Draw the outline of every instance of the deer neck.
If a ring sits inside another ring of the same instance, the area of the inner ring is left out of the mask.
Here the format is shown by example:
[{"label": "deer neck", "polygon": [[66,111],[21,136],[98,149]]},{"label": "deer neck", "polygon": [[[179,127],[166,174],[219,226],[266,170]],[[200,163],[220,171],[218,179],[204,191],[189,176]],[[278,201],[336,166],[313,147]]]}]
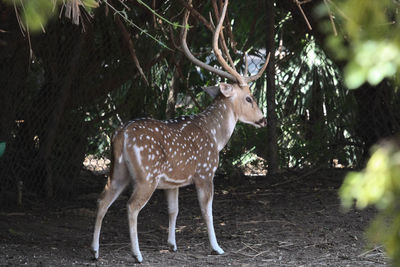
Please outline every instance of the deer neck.
[{"label": "deer neck", "polygon": [[202,125],[199,125],[208,133],[210,137],[215,143],[220,152],[229,140],[232,134],[238,119],[238,117],[235,113],[233,104],[230,98],[223,97],[221,96],[217,96],[213,103],[204,111],[200,113],[200,117],[202,121]]}]

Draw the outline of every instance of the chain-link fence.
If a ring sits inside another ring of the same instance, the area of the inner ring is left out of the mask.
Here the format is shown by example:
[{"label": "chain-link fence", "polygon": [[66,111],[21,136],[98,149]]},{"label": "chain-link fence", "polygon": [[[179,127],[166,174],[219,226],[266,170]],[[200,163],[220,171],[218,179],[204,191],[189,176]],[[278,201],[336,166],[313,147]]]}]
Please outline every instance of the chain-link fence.
[{"label": "chain-link fence", "polygon": [[46,33],[31,37],[31,48],[36,54],[30,59],[28,42],[22,38],[22,32],[14,31],[13,36],[5,41],[15,43],[7,46],[9,50],[3,53],[1,71],[2,75],[1,98],[3,102],[1,109],[2,118],[0,129],[0,139],[6,145],[5,152],[0,159],[0,174],[2,186],[1,192],[3,197],[9,199],[9,194],[16,195],[18,190],[23,190],[25,197],[34,196],[66,198],[71,197],[79,186],[80,178],[83,171],[106,172],[110,161],[103,157],[104,147],[108,140],[104,140],[108,135],[107,128],[113,127],[110,113],[114,109],[109,102],[111,87],[100,86],[105,83],[119,83],[111,77],[112,73],[103,73],[111,53],[119,53],[118,44],[110,37],[97,42],[94,37],[105,37],[106,33],[99,35],[101,28],[94,27],[82,32],[80,28],[67,21],[60,21],[46,27]]},{"label": "chain-link fence", "polygon": [[[196,113],[210,103],[199,86],[212,84],[215,79],[191,66],[178,50],[170,51],[161,49],[159,45],[138,35],[132,37],[136,49],[123,38],[127,31],[102,9],[85,30],[61,19],[51,23],[43,34],[31,36],[30,42],[19,33],[17,20],[8,17],[10,34],[1,41],[8,43],[0,54],[1,66],[0,115],[0,156],[1,202],[21,202],[21,194],[25,199],[41,197],[67,199],[80,193],[91,192],[94,186],[102,183],[110,165],[109,151],[111,134],[116,127],[134,117],[149,116],[164,119],[171,103],[175,110],[170,114]],[[350,92],[343,87],[336,67],[311,40],[300,49],[301,53],[294,54],[280,47],[276,56],[277,82],[276,97],[278,121],[278,141],[280,168],[302,168],[320,165],[328,167],[356,167],[363,161],[370,146],[381,138],[398,132],[400,119],[399,111],[400,99],[392,84],[386,81],[376,88],[369,87]],[[248,167],[250,162],[264,174],[267,164],[266,129],[258,130],[239,124],[228,147],[222,151],[222,164]],[[249,53],[249,71],[256,72],[267,53],[262,49],[255,49]],[[265,78],[261,78],[254,87],[254,94],[261,108],[266,112],[266,97]],[[204,43],[200,33],[187,41],[197,47]],[[143,70],[139,70],[133,56],[137,56]],[[206,55],[204,58],[212,63],[214,59]]]}]

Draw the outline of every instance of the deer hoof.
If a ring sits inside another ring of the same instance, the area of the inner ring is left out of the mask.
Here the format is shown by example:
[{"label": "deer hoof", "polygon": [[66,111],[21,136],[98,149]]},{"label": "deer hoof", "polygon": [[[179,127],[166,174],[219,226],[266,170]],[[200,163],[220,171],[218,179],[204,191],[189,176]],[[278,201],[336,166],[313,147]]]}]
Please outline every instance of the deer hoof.
[{"label": "deer hoof", "polygon": [[220,247],[213,249],[213,252],[212,253],[216,255],[220,255],[224,254],[224,250],[221,248]]},{"label": "deer hoof", "polygon": [[175,252],[177,251],[177,247],[176,244],[173,244],[169,243],[169,250]]},{"label": "deer hoof", "polygon": [[142,255],[134,255],[135,260],[136,258],[137,263],[142,263],[143,262],[143,258]]},{"label": "deer hoof", "polygon": [[92,250],[93,259],[96,260],[98,260],[99,256],[99,251],[97,250]]}]

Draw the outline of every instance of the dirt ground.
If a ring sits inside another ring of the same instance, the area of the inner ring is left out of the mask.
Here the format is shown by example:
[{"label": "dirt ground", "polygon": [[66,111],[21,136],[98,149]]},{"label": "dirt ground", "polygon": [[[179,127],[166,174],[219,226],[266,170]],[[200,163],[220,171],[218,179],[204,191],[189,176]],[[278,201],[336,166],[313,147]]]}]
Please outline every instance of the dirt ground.
[{"label": "dirt ground", "polygon": [[[139,215],[139,240],[144,259],[142,266],[387,266],[388,262],[381,246],[366,246],[363,232],[375,213],[373,209],[360,211],[355,210],[345,213],[341,211],[337,192],[346,171],[340,170],[315,170],[296,173],[286,173],[272,176],[215,178],[214,221],[217,238],[221,246],[225,251],[225,255],[211,255],[205,225],[201,217],[195,191],[193,186],[180,189],[180,210],[177,223],[177,252],[168,252],[167,237],[168,222],[167,207],[162,191],[157,191]],[[0,215],[0,266],[118,266],[135,265],[135,260],[131,257],[125,204],[130,192],[124,193],[114,204],[105,217],[101,234],[100,249],[100,257],[98,261],[93,260],[89,248],[91,242],[96,204],[96,199],[101,190],[102,178],[96,187],[96,193],[82,194],[76,200],[65,203],[55,202],[45,205],[35,202],[26,203],[24,208],[4,208]]]}]

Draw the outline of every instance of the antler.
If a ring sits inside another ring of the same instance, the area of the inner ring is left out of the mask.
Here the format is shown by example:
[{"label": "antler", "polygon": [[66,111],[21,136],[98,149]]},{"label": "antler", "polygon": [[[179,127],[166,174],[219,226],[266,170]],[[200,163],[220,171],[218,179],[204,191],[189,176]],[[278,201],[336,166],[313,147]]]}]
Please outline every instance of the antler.
[{"label": "antler", "polygon": [[[265,70],[268,64],[270,56],[270,53],[269,53],[263,66],[257,74],[250,77],[245,77],[239,74],[234,67],[229,65],[224,58],[221,51],[218,47],[219,40],[222,30],[222,26],[226,13],[228,4],[228,0],[225,0],[222,12],[217,25],[214,31],[213,38],[213,50],[215,54],[218,61],[221,65],[226,71],[220,70],[213,67],[197,59],[190,51],[186,43],[188,23],[189,11],[188,9],[185,9],[184,17],[183,22],[184,27],[182,28],[181,35],[181,43],[183,51],[187,58],[193,62],[196,65],[220,76],[239,83],[241,87],[242,86],[247,86],[249,82],[254,81],[260,77]],[[223,47],[227,58],[230,59],[227,47]],[[191,0],[189,0],[189,5],[191,5]],[[218,14],[215,15],[218,17]]]},{"label": "antler", "polygon": [[[223,55],[227,58],[229,63],[232,68],[236,71],[235,65],[229,53],[229,50],[225,40],[224,33],[222,29],[219,33],[220,37],[219,35],[220,40],[219,41],[219,45],[221,46]],[[220,14],[218,6],[222,9],[222,0],[219,0],[219,6],[216,2],[216,0],[212,0],[212,5],[213,7],[216,20],[217,21],[219,21],[221,17],[220,18]],[[211,13],[210,14],[210,19],[212,25],[213,23]],[[214,27],[215,29],[215,25],[213,25]]]},{"label": "antler", "polygon": [[242,86],[248,85],[247,84],[244,78],[233,68],[226,62],[222,55],[221,51],[218,47],[218,40],[222,27],[223,21],[225,17],[228,3],[228,0],[226,0],[224,4],[221,16],[214,32],[213,41],[213,49],[218,61],[224,69],[228,71],[229,73],[235,77],[237,82]]},{"label": "antler", "polygon": [[191,61],[196,65],[207,70],[220,76],[228,79],[236,82],[236,78],[230,74],[222,70],[217,69],[199,60],[195,57],[193,55],[190,51],[188,47],[186,42],[187,34],[189,11],[186,8],[184,15],[183,25],[184,25],[181,32],[181,44],[183,51],[187,58]]}]

